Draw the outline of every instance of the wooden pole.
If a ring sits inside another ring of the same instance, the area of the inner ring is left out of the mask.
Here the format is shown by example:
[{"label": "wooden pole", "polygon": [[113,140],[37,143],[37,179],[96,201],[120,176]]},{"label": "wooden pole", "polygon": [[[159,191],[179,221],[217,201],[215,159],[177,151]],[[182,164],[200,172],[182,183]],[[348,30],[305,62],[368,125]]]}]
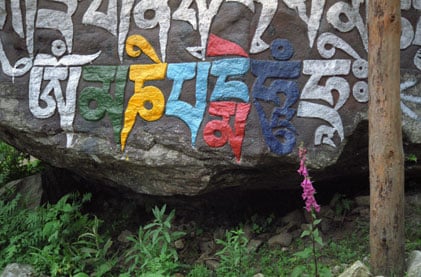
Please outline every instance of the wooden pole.
[{"label": "wooden pole", "polygon": [[400,0],[368,0],[368,32],[369,36],[368,63],[369,72],[368,77],[370,95],[368,115],[369,119],[369,157],[370,179],[370,249],[372,273],[376,275],[391,276],[404,276],[404,161],[402,141],[400,100],[400,39],[401,25]]}]

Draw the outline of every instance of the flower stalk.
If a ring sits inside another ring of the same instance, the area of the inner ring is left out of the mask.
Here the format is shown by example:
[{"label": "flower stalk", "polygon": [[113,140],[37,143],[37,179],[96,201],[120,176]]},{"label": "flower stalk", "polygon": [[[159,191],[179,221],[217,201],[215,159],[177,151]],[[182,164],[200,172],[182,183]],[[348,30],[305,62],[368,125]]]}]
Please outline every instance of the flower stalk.
[{"label": "flower stalk", "polygon": [[323,245],[322,239],[321,239],[319,231],[317,227],[321,220],[317,218],[316,213],[320,213],[320,206],[317,202],[314,195],[315,195],[316,191],[314,188],[306,166],[306,157],[307,151],[305,147],[301,146],[300,145],[298,154],[300,159],[300,166],[298,170],[297,170],[300,175],[304,177],[303,181],[301,182],[301,186],[303,189],[302,197],[305,202],[305,210],[311,214],[311,220],[309,229],[304,231],[301,236],[302,237],[309,236],[311,240],[312,244],[312,252],[314,267],[314,272],[316,277],[320,276],[319,274],[317,257],[316,248],[316,243]]}]

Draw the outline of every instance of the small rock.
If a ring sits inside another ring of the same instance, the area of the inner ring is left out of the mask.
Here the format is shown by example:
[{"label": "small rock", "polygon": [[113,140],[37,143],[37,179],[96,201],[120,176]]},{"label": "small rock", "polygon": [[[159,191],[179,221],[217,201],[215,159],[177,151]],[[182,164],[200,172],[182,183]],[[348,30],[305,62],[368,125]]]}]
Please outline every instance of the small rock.
[{"label": "small rock", "polygon": [[370,197],[369,195],[365,195],[363,196],[359,196],[355,197],[355,203],[356,203],[358,207],[369,207],[370,205]]},{"label": "small rock", "polygon": [[35,276],[36,274],[32,266],[24,264],[20,264],[14,263],[6,266],[6,267],[0,276],[1,277],[28,277]]},{"label": "small rock", "polygon": [[370,215],[370,211],[367,207],[366,209],[362,209],[360,212],[360,216],[364,218],[369,219]]},{"label": "small rock", "polygon": [[263,243],[263,241],[258,239],[251,239],[249,242],[247,247],[248,251],[256,252],[260,247]]},{"label": "small rock", "polygon": [[205,259],[205,264],[208,269],[214,271],[218,268],[219,264],[219,262],[217,260],[213,259],[207,259],[206,261]]},{"label": "small rock", "polygon": [[310,224],[302,224],[301,227],[301,231],[309,230],[311,226]]},{"label": "small rock", "polygon": [[199,248],[201,252],[201,253],[205,253],[209,254],[210,253],[214,250],[215,246],[215,245],[214,241],[210,240],[206,240],[208,241],[201,241],[199,244]]},{"label": "small rock", "polygon": [[258,274],[253,275],[253,277],[263,277],[265,276],[261,273],[256,273]]},{"label": "small rock", "polygon": [[174,243],[175,248],[179,250],[183,249],[185,246],[184,240],[182,239],[178,239],[180,240],[176,240]]},{"label": "small rock", "polygon": [[129,242],[127,238],[128,237],[134,235],[128,230],[123,230],[118,237],[117,240],[122,243],[126,243]]},{"label": "small rock", "polygon": [[369,270],[361,261],[356,261],[352,266],[347,269],[341,274],[337,277],[368,277],[372,276]]},{"label": "small rock", "polygon": [[298,227],[301,226],[302,223],[304,223],[304,217],[302,209],[298,209],[289,213],[280,219],[283,224],[287,224],[291,227],[295,227],[294,226]]},{"label": "small rock", "polygon": [[320,212],[319,212],[317,216],[320,218],[324,218],[333,219],[335,217],[335,213],[333,209],[328,206],[321,206]]},{"label": "small rock", "polygon": [[370,260],[369,256],[365,256],[364,258],[363,256],[363,263],[365,264],[369,264]]},{"label": "small rock", "polygon": [[243,231],[246,238],[249,240],[252,238],[252,232],[253,234],[252,228],[249,224],[245,224],[243,227]]},{"label": "small rock", "polygon": [[331,271],[332,275],[335,276],[339,275],[342,270],[343,270],[341,266],[337,265],[333,267]]},{"label": "small rock", "polygon": [[323,218],[322,221],[321,220],[319,227],[320,225],[320,230],[324,233],[328,233],[331,228],[332,224],[331,220],[327,219],[328,218]]},{"label": "small rock", "polygon": [[415,207],[421,207],[421,194],[414,194],[416,195],[411,195],[405,196],[405,203],[409,205],[411,205]]},{"label": "small rock", "polygon": [[213,236],[214,240],[224,240],[226,236],[226,230],[220,227],[221,228],[217,228],[213,233]]},{"label": "small rock", "polygon": [[420,251],[415,250],[410,253],[408,261],[408,265],[407,276],[410,277],[417,277],[421,276],[421,251]]},{"label": "small rock", "polygon": [[294,230],[294,231],[290,233],[292,235],[293,239],[300,237],[302,232],[300,229],[298,229]]},{"label": "small rock", "polygon": [[269,247],[272,247],[276,245],[288,247],[291,244],[292,240],[292,236],[290,233],[284,232],[285,233],[278,234],[272,237],[268,240],[268,243]]}]

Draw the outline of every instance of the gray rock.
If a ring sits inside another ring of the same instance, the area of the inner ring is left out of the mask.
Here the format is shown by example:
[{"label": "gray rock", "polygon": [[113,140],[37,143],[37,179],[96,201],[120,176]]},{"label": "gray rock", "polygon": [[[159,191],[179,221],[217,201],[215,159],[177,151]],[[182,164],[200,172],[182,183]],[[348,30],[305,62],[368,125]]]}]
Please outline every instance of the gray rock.
[{"label": "gray rock", "polygon": [[6,266],[6,267],[3,271],[0,277],[31,277],[36,276],[36,273],[31,265],[13,263]]},{"label": "gray rock", "polygon": [[285,224],[290,228],[298,227],[305,222],[305,219],[303,213],[303,209],[297,209],[293,211],[282,217],[281,220],[282,223]]},{"label": "gray rock", "polygon": [[200,240],[199,247],[201,253],[208,254],[212,252],[215,248],[215,244],[213,240],[203,240],[205,241],[201,241]]},{"label": "gray rock", "polygon": [[248,251],[250,252],[254,252],[258,251],[258,250],[263,243],[263,240],[255,239],[251,239],[248,244],[247,247]]},{"label": "gray rock", "polygon": [[413,194],[415,195],[411,195],[405,196],[405,203],[406,205],[411,207],[415,209],[417,209],[421,208],[421,194]]},{"label": "gray rock", "polygon": [[369,270],[361,261],[358,261],[356,262],[348,268],[341,274],[337,277],[368,277],[372,276],[372,275]]},{"label": "gray rock", "polygon": [[253,233],[252,226],[251,228],[250,224],[245,224],[242,228],[243,231],[246,238],[249,240],[252,238]]},{"label": "gray rock", "polygon": [[355,203],[356,203],[358,207],[369,207],[370,205],[370,196],[368,195],[362,195],[364,196],[359,196],[355,197]]},{"label": "gray rock", "polygon": [[175,248],[179,250],[183,249],[185,247],[185,243],[184,239],[178,239],[180,240],[176,240],[174,243]]},{"label": "gray rock", "polygon": [[206,267],[210,270],[215,271],[218,267],[220,263],[215,259],[206,259],[205,262]]},{"label": "gray rock", "polygon": [[36,174],[31,176],[30,176],[7,183],[4,187],[0,188],[0,195],[1,195],[7,192],[13,192],[12,197],[16,196],[16,194],[20,194],[22,196],[21,200],[22,200],[20,204],[25,206],[27,208],[33,209],[41,205],[44,191],[43,192],[43,187],[41,174]]},{"label": "gray rock", "polygon": [[227,232],[227,230],[221,227],[219,227],[215,229],[213,233],[213,238],[215,241],[218,240],[225,240]]},{"label": "gray rock", "polygon": [[120,234],[117,239],[120,242],[125,243],[129,242],[128,237],[133,235],[133,233],[131,231],[127,230],[123,230]]},{"label": "gray rock", "polygon": [[288,247],[291,243],[293,238],[291,234],[287,232],[283,232],[285,233],[278,234],[274,236],[271,237],[268,241],[269,248],[270,247],[279,246],[284,247]]},{"label": "gray rock", "polygon": [[[106,12],[95,6],[98,1],[73,1],[69,4],[52,5],[46,0],[39,0],[31,12],[31,5],[11,5],[1,20],[1,27],[0,84],[0,138],[57,168],[65,168],[101,187],[112,187],[131,192],[154,195],[196,195],[231,187],[246,189],[267,188],[288,189],[297,187],[298,144],[302,141],[308,149],[308,164],[313,178],[319,182],[367,174],[367,104],[368,100],[366,40],[360,32],[348,32],[338,17],[349,12],[348,4],[335,5],[335,1],[319,1],[310,8],[301,1],[259,1],[257,9],[255,1],[222,1],[210,10],[183,6],[189,1],[147,1],[134,5],[127,1],[117,1],[117,7],[109,7]],[[417,153],[421,151],[421,109],[417,94],[421,88],[419,64],[419,32],[418,27],[419,11],[410,4],[403,15],[410,26],[404,28],[401,57],[402,75],[403,130],[407,145]],[[365,7],[361,4],[352,15],[356,22],[363,22]],[[136,52],[137,46],[147,48]]]},{"label": "gray rock", "polygon": [[339,276],[344,270],[348,268],[348,265],[346,264],[343,264],[339,265],[335,265],[331,270],[332,275],[335,276]]},{"label": "gray rock", "polygon": [[311,226],[310,224],[302,224],[301,227],[301,231],[309,230]]},{"label": "gray rock", "polygon": [[420,251],[415,250],[410,253],[408,261],[407,277],[417,277],[421,276],[421,251]]},{"label": "gray rock", "polygon": [[328,206],[322,206],[320,211],[317,216],[322,220],[318,227],[319,227],[322,232],[325,233],[329,232],[330,228],[331,229],[333,222],[336,218],[335,217],[335,212]]}]

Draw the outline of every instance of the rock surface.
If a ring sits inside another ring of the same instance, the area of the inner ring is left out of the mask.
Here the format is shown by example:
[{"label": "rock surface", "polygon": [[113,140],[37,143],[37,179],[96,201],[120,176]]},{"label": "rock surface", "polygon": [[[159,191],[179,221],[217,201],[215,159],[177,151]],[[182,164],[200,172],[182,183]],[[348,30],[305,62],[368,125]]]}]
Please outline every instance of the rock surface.
[{"label": "rock surface", "polygon": [[[312,169],[312,176],[320,180],[367,174],[367,44],[367,34],[363,4],[340,1],[312,1],[311,6],[297,1],[219,1],[207,8],[195,2],[189,7],[183,5],[189,1],[117,1],[107,7],[97,6],[97,1],[72,1],[66,4],[42,0],[36,2],[40,7],[7,4],[0,14],[0,139],[28,152],[58,168],[64,168],[96,183],[154,195],[195,195],[222,188],[235,186],[245,188],[290,188],[296,185],[297,179],[294,173],[298,162],[296,147],[301,141],[309,150],[309,165]],[[421,88],[421,25],[418,5],[407,1],[402,6],[403,27],[401,46],[403,128],[408,148],[415,155],[421,155],[421,112],[419,92]],[[419,172],[420,166],[412,165],[412,172]]]},{"label": "rock surface", "polygon": [[421,276],[421,251],[417,251],[415,250],[410,253],[408,261],[408,269],[406,274],[408,274],[406,276],[410,277],[414,277]]},{"label": "rock surface", "polygon": [[291,243],[293,238],[291,234],[286,232],[282,232],[284,233],[281,233],[271,237],[268,241],[269,248],[270,247],[279,246],[283,247],[282,246],[286,247],[290,246]]},{"label": "rock surface", "polygon": [[367,267],[361,261],[357,261],[351,266],[347,269],[341,274],[337,277],[368,277],[372,276],[372,275]]},{"label": "rock surface", "polygon": [[33,266],[27,265],[14,263],[6,266],[6,267],[3,271],[0,277],[27,277],[36,276],[36,273],[32,267]]},{"label": "rock surface", "polygon": [[44,193],[42,183],[42,178],[41,174],[35,174],[35,175],[9,182],[4,186],[0,188],[0,195],[6,194],[10,192],[12,193],[11,197],[15,197],[17,193],[22,196],[21,200],[21,204],[28,208],[33,209],[41,205],[43,200]]}]

